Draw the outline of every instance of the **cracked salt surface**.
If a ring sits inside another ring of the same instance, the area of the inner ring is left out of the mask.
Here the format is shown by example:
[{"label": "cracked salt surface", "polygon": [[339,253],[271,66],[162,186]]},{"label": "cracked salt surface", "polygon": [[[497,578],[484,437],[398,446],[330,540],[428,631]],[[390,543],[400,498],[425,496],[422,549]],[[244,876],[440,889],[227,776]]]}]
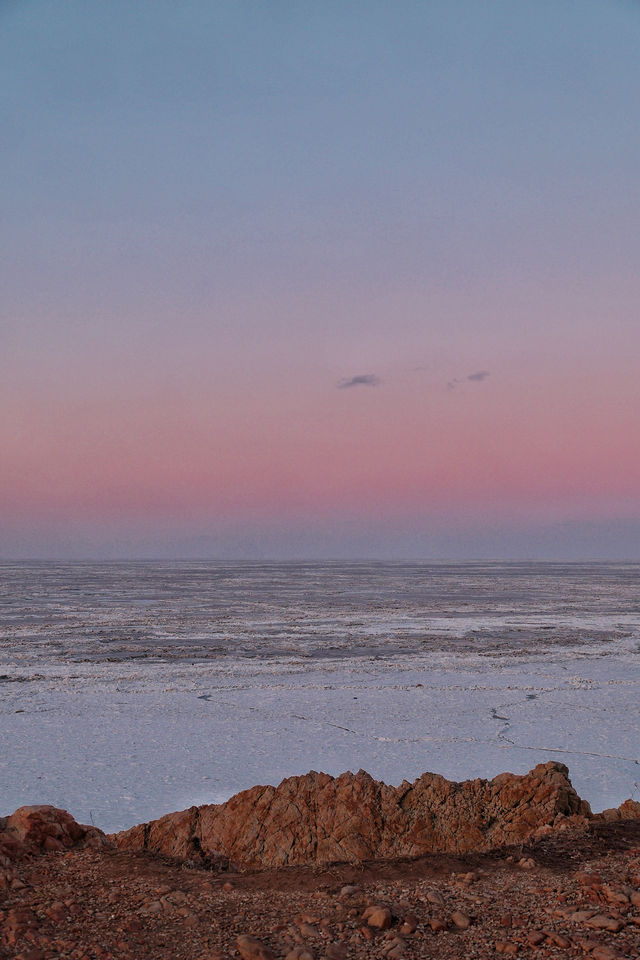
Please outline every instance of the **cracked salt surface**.
[{"label": "cracked salt surface", "polygon": [[[526,565],[310,564],[305,566],[188,564],[0,565],[9,611],[0,631],[0,815],[23,803],[48,802],[68,809],[79,819],[112,831],[196,803],[221,801],[240,789],[318,768],[333,774],[360,767],[392,784],[430,770],[456,780],[525,770],[552,758],[568,764],[576,790],[598,810],[640,795],[640,615],[637,604],[638,565]],[[386,629],[374,630],[379,615]],[[259,635],[268,620],[269,635]]]}]

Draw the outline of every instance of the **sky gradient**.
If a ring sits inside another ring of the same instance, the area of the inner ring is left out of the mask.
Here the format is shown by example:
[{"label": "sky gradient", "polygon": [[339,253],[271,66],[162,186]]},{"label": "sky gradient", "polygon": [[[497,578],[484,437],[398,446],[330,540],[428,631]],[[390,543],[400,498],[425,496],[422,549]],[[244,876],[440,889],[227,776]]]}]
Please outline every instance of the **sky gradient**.
[{"label": "sky gradient", "polygon": [[640,558],[640,188],[640,4],[615,0],[466,0],[398,3],[218,2],[0,0],[1,223],[0,382],[0,557],[515,557]]}]

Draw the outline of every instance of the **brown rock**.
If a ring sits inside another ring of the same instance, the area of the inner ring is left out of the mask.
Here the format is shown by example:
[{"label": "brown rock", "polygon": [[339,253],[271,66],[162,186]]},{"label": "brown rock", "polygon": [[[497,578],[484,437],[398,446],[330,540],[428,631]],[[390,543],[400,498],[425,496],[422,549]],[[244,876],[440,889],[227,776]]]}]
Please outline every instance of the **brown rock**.
[{"label": "brown rock", "polygon": [[594,910],[580,910],[569,913],[567,918],[575,922],[582,923],[590,919],[595,915],[596,911]]},{"label": "brown rock", "polygon": [[624,925],[623,922],[605,914],[597,914],[585,922],[586,925],[595,929],[606,930],[613,933],[616,933],[620,931]]},{"label": "brown rock", "polygon": [[600,886],[602,883],[602,877],[597,873],[593,873],[581,870],[576,872],[574,876],[577,882],[584,886]]},{"label": "brown rock", "polygon": [[546,935],[543,931],[536,930],[530,931],[527,935],[527,943],[531,946],[539,946],[546,941]]},{"label": "brown rock", "polygon": [[398,944],[391,949],[385,955],[392,960],[401,960],[405,955],[405,946]]},{"label": "brown rock", "polygon": [[438,906],[444,906],[445,902],[444,898],[438,890],[433,889],[427,891],[426,896],[427,900],[431,903]]},{"label": "brown rock", "polygon": [[396,788],[377,781],[364,772],[344,774],[337,778],[314,772],[285,780],[277,787],[253,787],[222,804],[194,807],[115,835],[115,842],[123,849],[147,849],[175,857],[197,860],[228,860],[245,865],[270,866],[311,862],[348,861],[415,856],[432,851],[458,853],[487,850],[500,845],[523,841],[544,823],[557,825],[573,817],[591,815],[587,804],[574,792],[565,765],[549,761],[523,776],[502,774],[492,780],[477,780],[454,783],[434,774],[424,774],[412,784],[405,782]]},{"label": "brown rock", "polygon": [[352,897],[358,894],[362,893],[362,888],[356,885],[350,885],[346,885],[341,888],[340,895],[341,898],[347,898]]},{"label": "brown rock", "polygon": [[261,940],[249,935],[242,935],[237,937],[236,944],[242,960],[275,960],[275,955]]},{"label": "brown rock", "polygon": [[0,832],[0,853],[11,860],[16,860],[26,855],[43,851],[50,852],[65,850],[92,839],[97,843],[105,844],[104,834],[95,828],[83,826],[77,823],[71,815],[65,811],[48,805],[22,806],[8,817],[1,819],[4,825]]},{"label": "brown rock", "polygon": [[414,933],[417,928],[418,924],[418,920],[416,916],[412,914],[408,914],[404,919],[400,932],[404,935],[409,935]]},{"label": "brown rock", "polygon": [[365,917],[369,926],[381,930],[388,929],[392,924],[392,915],[390,910],[385,907],[376,907],[365,912]]},{"label": "brown rock", "polygon": [[629,903],[629,897],[621,890],[608,885],[603,885],[602,892],[607,902],[615,904],[620,904],[624,905]]},{"label": "brown rock", "polygon": [[594,960],[620,960],[621,954],[611,947],[604,945],[598,945],[593,948],[591,955]]},{"label": "brown rock", "polygon": [[300,944],[293,947],[292,950],[287,953],[285,960],[315,960],[312,952],[305,944]]},{"label": "brown rock", "polygon": [[428,922],[431,929],[435,932],[443,932],[447,930],[447,924],[440,919],[436,918],[430,918]]},{"label": "brown rock", "polygon": [[36,918],[32,911],[26,906],[9,909],[2,930],[3,938],[7,945],[14,947],[27,931],[36,924]]},{"label": "brown rock", "polygon": [[59,902],[54,902],[45,912],[46,916],[48,917],[56,923],[60,923],[66,918],[68,911],[64,904]]},{"label": "brown rock", "polygon": [[406,948],[406,942],[401,937],[393,936],[385,945],[382,950],[382,953],[388,957],[395,958],[399,958],[404,956]]},{"label": "brown rock", "polygon": [[455,911],[451,916],[451,920],[456,927],[460,929],[466,929],[471,925],[471,920],[469,916],[464,913],[460,911]]},{"label": "brown rock", "polygon": [[516,955],[520,949],[520,944],[514,941],[498,940],[494,945],[496,952],[506,955]]},{"label": "brown rock", "polygon": [[335,943],[328,944],[325,950],[325,955],[328,960],[345,960],[348,956],[348,949],[343,943],[333,942]]},{"label": "brown rock", "polygon": [[551,943],[560,948],[565,950],[571,948],[571,941],[568,937],[550,930],[544,930],[547,942]]},{"label": "brown rock", "polygon": [[585,938],[579,937],[574,941],[575,945],[581,948],[585,953],[589,953],[601,945],[599,941],[589,938]]}]

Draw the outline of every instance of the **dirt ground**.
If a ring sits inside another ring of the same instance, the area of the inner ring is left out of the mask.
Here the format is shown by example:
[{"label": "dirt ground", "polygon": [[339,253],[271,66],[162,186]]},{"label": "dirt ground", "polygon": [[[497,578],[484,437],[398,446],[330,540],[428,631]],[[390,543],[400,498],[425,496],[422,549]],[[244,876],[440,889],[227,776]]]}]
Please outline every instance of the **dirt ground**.
[{"label": "dirt ground", "polygon": [[19,861],[0,871],[0,958],[19,960],[166,960],[216,960],[220,958],[314,960],[348,960],[352,958],[492,958],[500,954],[525,958],[584,957],[600,960],[640,959],[640,822],[592,823],[587,830],[562,830],[532,844],[481,855],[459,857],[436,854],[421,858],[251,872],[215,872],[146,853],[122,852],[109,847],[50,852]]}]

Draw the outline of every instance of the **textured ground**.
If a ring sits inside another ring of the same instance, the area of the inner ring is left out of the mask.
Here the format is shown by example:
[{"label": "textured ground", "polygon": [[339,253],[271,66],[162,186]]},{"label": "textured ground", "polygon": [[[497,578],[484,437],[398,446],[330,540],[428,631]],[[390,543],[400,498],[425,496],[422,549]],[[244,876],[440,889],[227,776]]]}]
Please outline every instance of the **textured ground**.
[{"label": "textured ground", "polygon": [[51,960],[58,958],[113,960],[215,960],[223,957],[265,960],[273,956],[302,960],[347,960],[351,958],[484,958],[516,954],[523,958],[584,957],[600,960],[640,957],[640,822],[615,822],[562,829],[527,846],[506,848],[493,853],[458,857],[438,853],[418,858],[316,867],[288,867],[262,872],[217,872],[169,860],[152,853],[123,851],[97,844],[23,855],[0,868],[0,958]]}]

